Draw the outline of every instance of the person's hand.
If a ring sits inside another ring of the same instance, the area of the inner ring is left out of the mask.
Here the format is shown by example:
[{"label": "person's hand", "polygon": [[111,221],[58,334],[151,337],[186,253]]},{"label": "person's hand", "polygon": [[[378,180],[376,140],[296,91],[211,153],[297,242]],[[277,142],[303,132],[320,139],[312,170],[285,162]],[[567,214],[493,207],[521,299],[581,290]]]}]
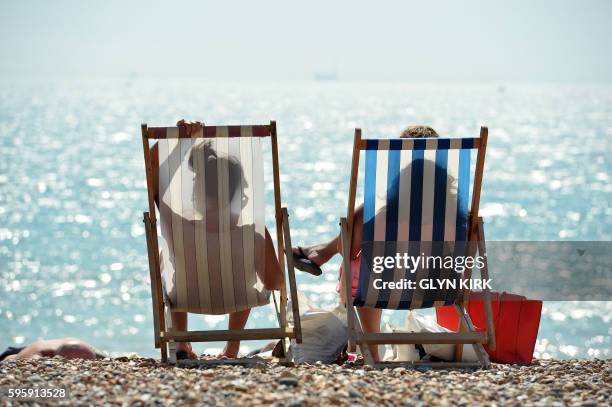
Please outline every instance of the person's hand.
[{"label": "person's hand", "polygon": [[204,124],[199,121],[194,122],[183,119],[182,119],[177,122],[177,126],[186,128],[186,133],[189,137],[190,136],[203,128]]}]

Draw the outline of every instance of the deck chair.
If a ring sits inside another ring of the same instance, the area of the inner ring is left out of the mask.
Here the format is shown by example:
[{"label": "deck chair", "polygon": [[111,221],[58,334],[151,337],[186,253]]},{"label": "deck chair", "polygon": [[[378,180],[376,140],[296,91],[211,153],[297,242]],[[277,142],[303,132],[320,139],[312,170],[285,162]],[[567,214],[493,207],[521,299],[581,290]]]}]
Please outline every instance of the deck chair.
[{"label": "deck chair", "polygon": [[[149,211],[144,214],[152,294],[155,348],[160,348],[162,361],[176,362],[176,342],[201,342],[239,340],[281,340],[285,353],[291,337],[301,343],[301,330],[287,209],[281,207],[276,125],[273,121],[268,125],[238,126],[204,126],[196,131],[187,126],[167,127],[149,127],[141,125],[148,193]],[[269,304],[272,293],[279,327],[237,330],[180,331],[171,325],[170,311],[219,315]],[[271,142],[274,201],[278,256],[283,278],[280,292],[269,292],[263,285],[261,276],[265,266],[265,237],[264,160],[261,145],[266,137]],[[158,185],[153,185],[151,142],[157,142],[158,160]],[[288,323],[285,257],[287,261],[293,318],[293,324]],[[158,218],[163,241],[158,240]],[[286,352],[281,359],[287,359]]]},{"label": "deck chair", "polygon": [[[465,310],[469,296],[469,290],[449,287],[433,290],[419,288],[419,280],[441,278],[460,280],[471,278],[471,268],[459,273],[452,265],[446,268],[433,264],[422,265],[412,270],[392,264],[375,275],[372,260],[376,255],[393,256],[397,253],[414,253],[430,255],[443,254],[473,256],[477,253],[485,258],[480,277],[488,278],[482,219],[478,217],[478,211],[488,131],[483,127],[478,138],[445,139],[441,138],[401,139],[362,139],[360,128],[355,131],[347,217],[341,219],[341,241],[343,256],[344,277],[342,282],[343,298],[347,299],[347,320],[349,332],[349,347],[353,352],[358,344],[366,362],[381,368],[391,363],[374,363],[368,344],[455,344],[455,362],[416,362],[412,364],[427,364],[433,367],[488,367],[490,363],[483,346],[495,347],[490,292],[485,289],[484,298],[486,318],[486,332],[477,332]],[[460,316],[458,332],[428,333],[363,333],[355,307],[369,307],[395,310],[427,308],[454,304]],[[356,296],[352,302],[352,282],[350,270],[350,259],[356,191],[361,151],[365,151],[363,227],[360,270]],[[461,362],[464,343],[473,346],[479,362],[473,363]],[[477,150],[471,205],[468,210],[471,152]],[[397,282],[414,280],[414,289],[393,289],[388,285],[382,288],[382,281]]]}]

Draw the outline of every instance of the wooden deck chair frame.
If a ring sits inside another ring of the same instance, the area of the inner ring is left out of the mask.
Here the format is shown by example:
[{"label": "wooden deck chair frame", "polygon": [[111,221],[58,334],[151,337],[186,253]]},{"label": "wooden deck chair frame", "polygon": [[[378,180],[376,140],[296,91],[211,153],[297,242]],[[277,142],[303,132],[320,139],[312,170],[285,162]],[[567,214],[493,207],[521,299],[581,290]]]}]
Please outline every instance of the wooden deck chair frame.
[{"label": "wooden deck chair frame", "polygon": [[[468,292],[454,304],[459,316],[459,325],[456,332],[446,333],[364,333],[354,306],[345,299],[352,299],[352,285],[350,269],[350,259],[352,236],[352,228],[355,206],[357,179],[359,167],[360,152],[366,149],[367,141],[361,137],[361,129],[355,129],[347,217],[341,219],[341,248],[343,255],[344,278],[341,282],[343,295],[347,310],[347,321],[349,336],[349,350],[354,352],[358,344],[366,363],[379,368],[408,365],[417,366],[423,365],[440,368],[488,368],[491,364],[482,344],[487,344],[491,349],[495,349],[495,338],[490,290],[484,289],[484,305],[486,325],[486,332],[477,332],[466,310],[469,297]],[[455,344],[455,362],[381,362],[375,363],[368,348],[369,344]],[[479,139],[475,139],[474,148],[477,148],[477,157],[471,205],[468,217],[468,240],[477,242],[479,255],[484,257],[484,266],[481,270],[482,278],[489,279],[486,258],[486,250],[483,221],[478,215],[488,131],[487,127],[481,127]],[[478,362],[462,362],[463,344],[472,345],[478,358]],[[466,278],[470,278],[472,270],[466,270]]]},{"label": "wooden deck chair frame", "polygon": [[[164,127],[149,127],[145,124],[141,125],[148,194],[149,211],[144,213],[143,219],[145,226],[148,255],[152,297],[155,347],[161,349],[161,358],[163,362],[176,363],[176,342],[205,342],[239,340],[281,340],[284,354],[280,361],[288,361],[288,340],[294,339],[301,344],[301,329],[296,281],[291,250],[291,240],[287,208],[281,206],[281,197],[276,123],[272,120],[269,125],[257,125],[251,126],[260,137],[270,137],[272,154],[275,214],[278,257],[282,275],[281,292],[272,291],[279,327],[236,330],[217,330],[179,331],[171,327],[169,309],[164,303],[162,289],[158,240],[156,207],[154,197],[150,141],[160,139],[158,135],[161,131],[165,131]],[[289,324],[287,317],[287,277],[289,281],[293,320],[293,324]],[[204,126],[204,137],[215,133],[215,126]],[[285,273],[284,258],[287,262],[287,276]],[[249,362],[237,358],[236,362]],[[231,130],[233,126],[226,126]]]}]

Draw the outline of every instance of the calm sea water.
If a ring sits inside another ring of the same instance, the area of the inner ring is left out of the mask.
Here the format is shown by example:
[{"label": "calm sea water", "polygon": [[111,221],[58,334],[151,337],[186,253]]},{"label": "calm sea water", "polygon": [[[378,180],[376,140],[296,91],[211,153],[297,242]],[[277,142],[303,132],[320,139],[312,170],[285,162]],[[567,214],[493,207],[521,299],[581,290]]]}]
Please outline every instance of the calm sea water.
[{"label": "calm sea water", "polygon": [[[0,89],[0,346],[19,345],[41,338],[77,336],[110,353],[135,352],[142,355],[159,355],[153,348],[150,290],[142,216],[147,202],[139,123],[169,125],[184,117],[213,123],[265,123],[274,118],[278,124],[283,205],[289,206],[293,243],[308,244],[331,238],[338,230],[338,218],[345,214],[353,130],[358,125],[367,137],[397,136],[406,124],[430,123],[441,135],[476,136],[480,125],[490,126],[490,137],[482,203],[488,240],[610,240],[612,236],[612,161],[612,87],[584,85],[427,85],[364,83],[220,83],[170,79],[38,80],[1,80]],[[611,357],[612,302],[545,302],[536,351],[538,357]],[[335,288],[339,258],[332,260],[320,278],[299,274],[298,287],[312,305],[331,306],[336,302]],[[223,317],[197,316],[190,318],[191,328],[224,328],[226,323]],[[274,321],[269,308],[254,311],[248,326],[261,326]],[[404,316],[384,316],[399,324]],[[202,344],[194,346],[200,352],[207,348]],[[273,216],[266,218],[272,228]]]}]

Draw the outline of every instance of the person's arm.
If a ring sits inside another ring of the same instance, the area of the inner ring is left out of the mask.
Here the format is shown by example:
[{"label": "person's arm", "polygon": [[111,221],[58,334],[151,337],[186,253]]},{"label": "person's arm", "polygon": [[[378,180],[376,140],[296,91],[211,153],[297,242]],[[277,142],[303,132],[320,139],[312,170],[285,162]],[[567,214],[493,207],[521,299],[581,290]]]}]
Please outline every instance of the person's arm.
[{"label": "person's arm", "polygon": [[363,204],[360,204],[355,210],[353,220],[353,229],[351,247],[351,259],[356,258],[358,254],[361,250],[362,239],[363,233]]},{"label": "person's arm", "polygon": [[[158,184],[159,186],[159,152],[158,143],[156,142],[150,149],[151,165],[154,196],[155,201],[159,209]],[[199,121],[195,122],[186,121],[184,119],[177,121],[177,126],[183,126],[187,128],[188,134],[191,134],[201,128],[202,128],[203,124]]]}]

